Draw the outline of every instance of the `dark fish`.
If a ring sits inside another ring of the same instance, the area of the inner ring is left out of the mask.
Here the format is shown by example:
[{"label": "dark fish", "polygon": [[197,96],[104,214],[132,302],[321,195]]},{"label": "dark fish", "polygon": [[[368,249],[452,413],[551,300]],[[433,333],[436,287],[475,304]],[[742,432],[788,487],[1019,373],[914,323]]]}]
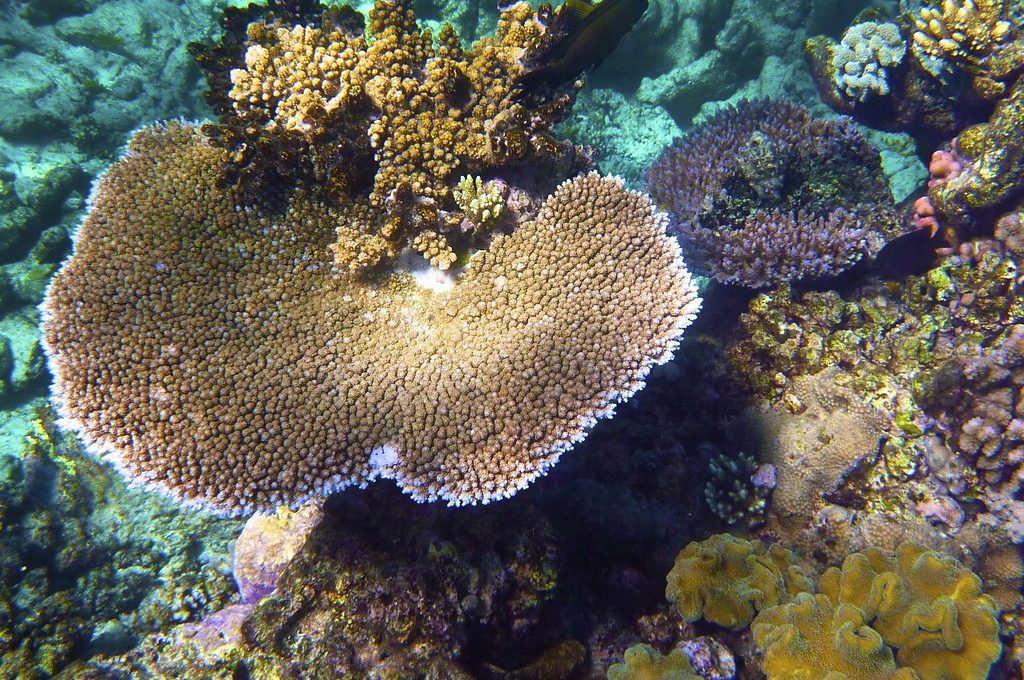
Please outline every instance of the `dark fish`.
[{"label": "dark fish", "polygon": [[525,90],[535,91],[544,87],[552,88],[572,80],[588,69],[598,66],[615,47],[624,35],[629,32],[647,9],[649,0],[604,0],[596,6],[585,0],[566,0],[559,12],[568,12],[568,30],[545,56],[542,65],[530,71],[521,78],[520,83]]}]

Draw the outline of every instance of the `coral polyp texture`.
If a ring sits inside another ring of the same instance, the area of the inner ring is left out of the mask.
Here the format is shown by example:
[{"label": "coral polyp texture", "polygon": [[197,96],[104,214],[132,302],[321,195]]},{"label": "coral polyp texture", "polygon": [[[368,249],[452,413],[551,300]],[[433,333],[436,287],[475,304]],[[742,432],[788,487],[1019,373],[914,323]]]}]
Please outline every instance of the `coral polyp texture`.
[{"label": "coral polyp texture", "polygon": [[666,598],[673,602],[684,619],[691,622],[701,619],[735,630],[747,628],[757,612],[790,600],[795,593],[812,590],[812,583],[794,563],[793,553],[777,545],[766,548],[761,544],[726,534],[717,534],[703,541],[690,543],[677,555],[675,563],[667,578]]},{"label": "coral polyp texture", "polygon": [[[535,174],[576,167],[576,146],[553,138],[551,128],[568,114],[576,91],[570,86],[538,95],[524,93],[518,82],[527,74],[523,61],[551,35],[525,2],[503,10],[496,32],[464,49],[451,26],[446,24],[436,34],[420,28],[408,0],[378,0],[370,11],[365,33],[362,17],[349,8],[322,8],[311,2],[297,12],[270,11],[263,16],[228,9],[228,30],[218,46],[193,46],[198,59],[207,70],[211,88],[207,99],[221,119],[207,131],[232,154],[225,181],[260,187],[280,180],[319,192],[334,200],[364,199],[376,219],[361,221],[361,229],[340,229],[338,236],[338,262],[356,271],[372,267],[411,244],[441,270],[451,266],[464,238],[462,209],[453,192],[460,176],[528,168]],[[244,18],[255,19],[243,27]]]},{"label": "coral polyp texture", "polygon": [[672,227],[697,272],[727,283],[759,289],[787,281],[811,280],[838,275],[863,259],[874,255],[898,228],[899,221],[881,170],[879,154],[863,139],[849,120],[822,120],[813,118],[806,107],[783,101],[753,101],[725,109],[666,149],[647,175],[649,190],[659,205],[671,212]]},{"label": "coral polyp texture", "polygon": [[535,216],[475,255],[459,277],[429,288],[404,272],[356,278],[335,267],[330,247],[345,212],[301,191],[248,204],[242,188],[217,184],[229,154],[192,126],[173,123],[139,131],[126,154],[98,183],[71,258],[54,279],[44,304],[44,334],[59,410],[92,449],[104,453],[133,477],[188,500],[233,513],[263,509],[381,477],[394,478],[414,499],[464,504],[506,497],[529,484],[621,401],[640,388],[651,366],[668,359],[700,303],[666,222],[647,197],[592,173],[562,183]]}]

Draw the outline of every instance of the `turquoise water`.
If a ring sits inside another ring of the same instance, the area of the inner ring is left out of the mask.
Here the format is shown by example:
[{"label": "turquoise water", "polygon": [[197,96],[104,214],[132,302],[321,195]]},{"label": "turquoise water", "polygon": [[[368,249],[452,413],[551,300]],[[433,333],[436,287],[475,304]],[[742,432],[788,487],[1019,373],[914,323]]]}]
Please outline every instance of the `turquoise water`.
[{"label": "turquoise water", "polygon": [[276,4],[277,19],[223,0],[7,0],[0,7],[0,678],[632,678],[825,677],[1020,678],[1024,429],[1023,133],[1020,2],[883,3],[743,0],[621,0],[505,10],[476,0],[415,0],[418,28],[386,1],[325,10],[309,1]]}]

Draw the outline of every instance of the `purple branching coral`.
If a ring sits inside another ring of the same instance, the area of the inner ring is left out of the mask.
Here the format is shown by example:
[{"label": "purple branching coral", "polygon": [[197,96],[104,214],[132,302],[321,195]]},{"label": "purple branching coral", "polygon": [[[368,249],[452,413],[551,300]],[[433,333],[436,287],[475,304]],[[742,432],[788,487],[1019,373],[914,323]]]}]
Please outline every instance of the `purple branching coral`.
[{"label": "purple branching coral", "polygon": [[879,154],[865,141],[849,119],[831,120],[814,119],[807,108],[785,101],[759,100],[724,109],[691,133],[675,141],[648,172],[648,189],[657,202],[672,214],[672,227],[698,272],[724,283],[761,288],[789,281],[820,279],[842,273],[864,258],[873,256],[900,224],[881,171]]}]

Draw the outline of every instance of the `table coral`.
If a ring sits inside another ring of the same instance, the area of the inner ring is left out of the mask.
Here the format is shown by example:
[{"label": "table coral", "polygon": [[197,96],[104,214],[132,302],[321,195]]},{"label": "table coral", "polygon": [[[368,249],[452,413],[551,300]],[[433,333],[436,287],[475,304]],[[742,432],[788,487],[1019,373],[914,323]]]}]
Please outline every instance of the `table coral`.
[{"label": "table coral", "polygon": [[321,8],[310,2],[296,14],[277,8],[262,18],[229,9],[228,31],[217,47],[193,46],[211,84],[208,99],[221,120],[207,131],[232,153],[228,180],[250,184],[285,179],[326,195],[332,202],[368,201],[370,209],[383,214],[363,222],[365,231],[340,230],[338,237],[339,262],[354,270],[367,269],[412,244],[436,267],[446,270],[454,261],[462,234],[462,208],[453,192],[457,179],[467,173],[483,175],[527,166],[537,176],[546,170],[578,168],[575,146],[554,139],[551,128],[568,114],[575,92],[571,86],[551,89],[542,95],[524,93],[519,85],[529,56],[552,37],[526,3],[519,3],[502,12],[495,36],[483,37],[465,49],[449,24],[436,35],[420,27],[408,0],[378,0],[371,10],[364,35],[361,17],[349,8]]},{"label": "table coral", "polygon": [[678,235],[696,270],[721,282],[761,289],[785,281],[809,280],[838,275],[879,250],[886,239],[896,233],[899,221],[882,175],[879,156],[848,120],[828,121],[813,118],[807,108],[784,101],[756,101],[722,111],[665,150],[648,174],[648,187],[655,200],[673,214],[672,230]]},{"label": "table coral", "polygon": [[617,403],[640,389],[651,366],[670,359],[679,335],[700,307],[694,285],[649,198],[593,173],[561,184],[531,220],[476,255],[459,279],[438,290],[417,285],[410,275],[393,274],[366,281],[335,270],[329,250],[340,212],[303,192],[293,193],[285,204],[246,205],[239,187],[217,186],[228,152],[210,143],[196,127],[175,123],[145,129],[134,136],[127,155],[97,185],[90,214],[78,233],[75,253],[54,280],[45,305],[44,335],[59,409],[92,448],[117,463],[130,477],[188,500],[236,514],[274,506],[381,477],[394,478],[414,499],[473,503],[511,496],[547,469]]},{"label": "table coral", "polygon": [[747,627],[757,612],[789,600],[795,593],[812,590],[811,583],[795,563],[792,553],[776,545],[766,549],[762,544],[719,533],[704,541],[690,543],[677,555],[675,563],[667,578],[666,597],[687,621],[705,620],[736,630]]},{"label": "table coral", "polygon": [[794,602],[767,610],[759,615],[752,627],[755,642],[765,655],[760,667],[770,680],[812,677],[833,680],[921,680],[911,668],[898,668],[892,651],[869,625],[865,615],[855,607],[845,604],[834,605],[826,595],[797,594]]},{"label": "table coral", "polygon": [[675,649],[665,657],[647,644],[638,644],[626,650],[623,661],[609,667],[607,673],[608,680],[700,680],[701,676],[697,675],[682,650]]},{"label": "table coral", "polygon": [[998,608],[990,597],[982,593],[981,579],[955,560],[912,544],[902,544],[894,556],[872,548],[845,559],[841,570],[832,567],[822,575],[819,585],[824,596],[833,602],[855,606],[866,622],[895,650],[899,665],[915,669],[923,680],[972,680],[986,677],[991,666],[999,657],[1002,647],[999,638]]}]

